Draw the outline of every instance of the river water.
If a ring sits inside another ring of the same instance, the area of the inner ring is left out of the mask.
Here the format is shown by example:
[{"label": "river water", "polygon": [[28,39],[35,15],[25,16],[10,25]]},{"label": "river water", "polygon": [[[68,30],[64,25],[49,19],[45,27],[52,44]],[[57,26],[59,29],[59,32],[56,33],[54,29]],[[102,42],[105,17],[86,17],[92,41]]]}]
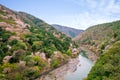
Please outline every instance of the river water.
[{"label": "river water", "polygon": [[67,80],[81,80],[86,77],[87,77],[87,73],[88,74],[90,70],[93,65],[93,62],[87,58],[83,56],[79,55],[78,57],[80,61],[77,66],[77,70],[75,72],[69,73],[67,74],[66,79]]},{"label": "river water", "polygon": [[[46,75],[45,75],[38,79],[36,80],[81,80],[86,77],[87,77],[87,75],[92,67],[93,66],[93,62],[87,58],[81,55],[79,55],[78,58],[72,59],[66,64],[54,70]],[[81,52],[80,54],[82,54]]]}]

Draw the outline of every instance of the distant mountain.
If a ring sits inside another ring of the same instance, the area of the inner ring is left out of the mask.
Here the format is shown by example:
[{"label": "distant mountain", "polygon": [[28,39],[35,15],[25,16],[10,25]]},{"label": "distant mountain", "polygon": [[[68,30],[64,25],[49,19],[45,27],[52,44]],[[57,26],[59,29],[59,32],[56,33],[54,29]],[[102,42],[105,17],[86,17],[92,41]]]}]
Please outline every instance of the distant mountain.
[{"label": "distant mountain", "polygon": [[52,69],[56,68],[62,64],[66,63],[70,57],[74,57],[77,55],[77,51],[73,56],[72,51],[77,45],[73,42],[71,38],[62,33],[58,31],[53,27],[42,20],[24,12],[17,12],[5,7],[6,6],[0,5],[0,80],[4,80],[8,79],[11,80],[33,80],[40,75],[40,74]]},{"label": "distant mountain", "polygon": [[59,31],[64,33],[72,38],[76,37],[76,36],[84,31],[85,30],[81,30],[68,27],[59,25],[57,24],[55,24],[51,25]]}]

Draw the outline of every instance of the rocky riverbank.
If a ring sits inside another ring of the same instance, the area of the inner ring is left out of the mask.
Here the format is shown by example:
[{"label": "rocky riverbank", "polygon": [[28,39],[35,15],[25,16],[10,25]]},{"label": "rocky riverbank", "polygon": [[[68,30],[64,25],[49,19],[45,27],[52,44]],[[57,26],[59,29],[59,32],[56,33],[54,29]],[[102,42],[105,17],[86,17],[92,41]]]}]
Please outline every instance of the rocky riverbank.
[{"label": "rocky riverbank", "polygon": [[67,73],[71,73],[75,71],[77,68],[77,64],[79,63],[79,59],[77,58],[73,58],[75,59],[70,59],[67,64],[64,65],[60,67],[53,70],[47,74],[45,75],[40,76],[42,77],[35,79],[38,80],[65,80],[65,76]]},{"label": "rocky riverbank", "polygon": [[94,62],[96,62],[96,61],[98,58],[98,56],[93,52],[86,47],[85,46],[81,46],[80,49],[81,50],[85,51],[87,53],[85,53],[89,59],[90,59]]}]

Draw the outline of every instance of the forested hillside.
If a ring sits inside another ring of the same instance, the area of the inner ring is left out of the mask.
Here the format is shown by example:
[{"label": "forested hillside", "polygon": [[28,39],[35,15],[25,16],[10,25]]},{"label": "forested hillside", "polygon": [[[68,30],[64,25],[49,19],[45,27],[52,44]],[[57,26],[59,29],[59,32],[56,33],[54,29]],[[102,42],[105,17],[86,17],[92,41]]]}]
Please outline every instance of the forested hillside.
[{"label": "forested hillside", "polygon": [[89,28],[80,35],[74,39],[78,41],[76,42],[80,44],[80,46],[82,46],[87,47],[88,49],[93,51],[95,54],[93,55],[97,55],[98,59],[88,75],[88,77],[84,80],[119,80],[120,78],[120,21],[114,21],[116,22],[112,22],[103,24],[96,25]]},{"label": "forested hillside", "polygon": [[35,77],[48,70],[53,69],[67,62],[70,57],[74,57],[75,55],[72,54],[72,50],[78,46],[72,41],[70,37],[68,37],[60,32],[59,32],[54,28],[48,24],[41,20],[29,14],[22,12],[18,12],[11,10],[7,8],[2,5],[0,5],[0,80],[27,80],[34,79]]},{"label": "forested hillside", "polygon": [[120,41],[118,41],[112,45],[108,50],[103,53],[97,61],[95,65],[93,67],[89,74],[87,79],[85,80],[119,80],[120,78]]},{"label": "forested hillside", "polygon": [[103,24],[96,25],[91,27],[86,30],[81,34],[74,39],[79,43],[77,44],[80,44],[86,46],[86,47],[94,52],[99,56],[99,54],[102,54],[100,53],[105,52],[103,51],[109,48],[109,46],[110,46],[117,41],[120,40],[120,21],[114,21],[116,22],[112,22]]}]

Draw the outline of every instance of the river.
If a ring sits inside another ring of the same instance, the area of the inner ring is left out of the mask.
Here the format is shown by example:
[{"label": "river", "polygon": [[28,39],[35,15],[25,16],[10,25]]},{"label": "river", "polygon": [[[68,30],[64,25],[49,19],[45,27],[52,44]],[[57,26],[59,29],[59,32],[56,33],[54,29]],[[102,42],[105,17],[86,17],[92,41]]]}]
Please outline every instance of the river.
[{"label": "river", "polygon": [[93,62],[87,58],[81,55],[78,56],[78,57],[80,61],[77,66],[77,70],[75,72],[69,73],[67,74],[66,79],[67,80],[81,80],[86,77],[87,77],[87,73],[88,74],[90,70],[93,65]]},{"label": "river", "polygon": [[89,72],[94,63],[90,60],[82,55],[80,55],[83,53],[80,53],[79,57],[78,55],[78,58],[72,59],[66,64],[54,70],[46,75],[45,75],[38,79],[36,80],[81,80],[86,77],[87,77],[87,75]]}]

